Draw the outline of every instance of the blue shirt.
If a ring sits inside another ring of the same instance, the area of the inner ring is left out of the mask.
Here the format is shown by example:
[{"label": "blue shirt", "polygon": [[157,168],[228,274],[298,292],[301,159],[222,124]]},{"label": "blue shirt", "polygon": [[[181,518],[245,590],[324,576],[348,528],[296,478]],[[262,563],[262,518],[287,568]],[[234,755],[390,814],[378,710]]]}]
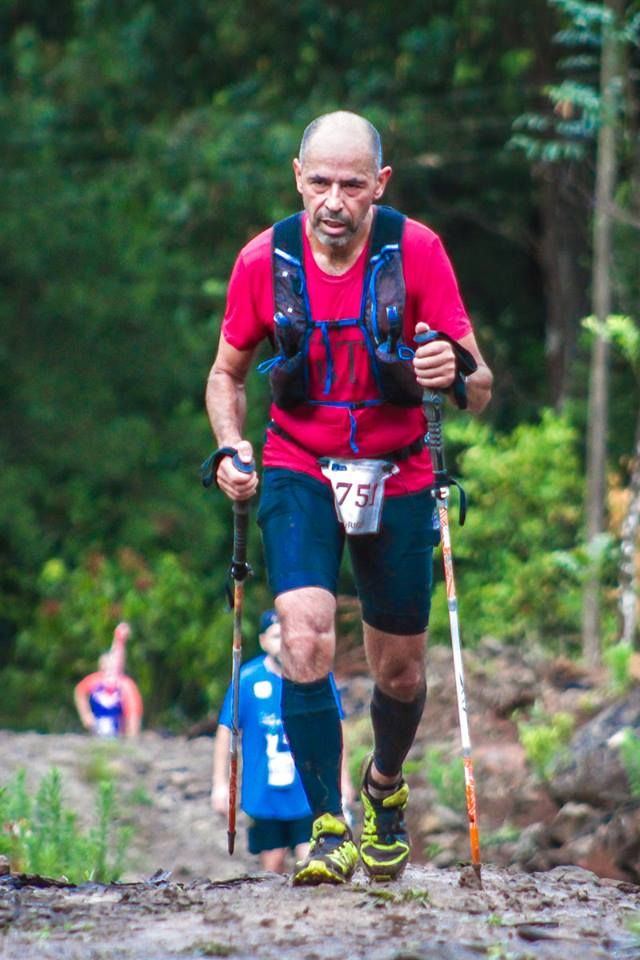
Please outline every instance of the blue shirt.
[{"label": "blue shirt", "polygon": [[[242,768],[241,807],[248,816],[264,819],[292,820],[309,815],[310,811],[285,733],[281,716],[282,678],[265,666],[266,655],[261,655],[243,665],[240,670],[238,727],[242,734]],[[232,725],[232,690],[229,686],[220,712],[219,723],[230,729]],[[332,676],[331,679],[339,709],[342,716],[339,699]]]}]

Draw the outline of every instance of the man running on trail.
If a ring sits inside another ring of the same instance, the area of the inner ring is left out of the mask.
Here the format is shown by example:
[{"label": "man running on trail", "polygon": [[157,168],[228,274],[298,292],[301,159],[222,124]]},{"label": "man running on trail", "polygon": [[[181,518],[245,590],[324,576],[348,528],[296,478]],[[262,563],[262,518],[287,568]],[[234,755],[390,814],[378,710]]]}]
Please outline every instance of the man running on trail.
[{"label": "man running on trail", "polygon": [[[342,883],[350,879],[360,859],[370,877],[386,881],[398,877],[409,859],[410,845],[404,819],[409,793],[401,768],[414,739],[426,700],[425,647],[430,604],[432,551],[439,538],[430,488],[433,477],[421,400],[423,391],[445,391],[461,406],[480,413],[490,399],[492,376],[480,353],[449,260],[435,232],[379,204],[392,171],[383,165],[379,135],[367,120],[341,110],[315,119],[306,129],[293,168],[304,211],[261,233],[241,250],[231,276],[217,355],[208,379],[205,402],[219,447],[211,461],[217,484],[231,499],[246,500],[258,491],[258,475],[237,470],[233,458],[250,464],[254,450],[244,436],[246,401],[244,384],[257,348],[266,337],[274,347],[274,357],[267,363],[273,398],[263,455],[262,489],[258,513],[269,580],[282,628],[283,722],[314,819],[309,854],[294,867],[294,884]],[[364,643],[374,683],[371,705],[374,750],[362,783],[364,822],[358,851],[341,808],[340,773],[342,745],[340,719],[329,678],[334,656],[337,579],[345,538],[362,607]],[[416,344],[415,336],[429,332],[428,342]]]}]

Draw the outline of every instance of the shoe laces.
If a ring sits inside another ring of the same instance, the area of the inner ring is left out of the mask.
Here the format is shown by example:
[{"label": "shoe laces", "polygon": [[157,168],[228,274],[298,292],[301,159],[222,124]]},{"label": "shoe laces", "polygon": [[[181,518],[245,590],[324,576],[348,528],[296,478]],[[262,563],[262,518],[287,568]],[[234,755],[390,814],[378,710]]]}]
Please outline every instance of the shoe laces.
[{"label": "shoe laces", "polygon": [[323,852],[329,853],[340,846],[344,842],[351,839],[351,834],[349,829],[346,825],[331,814],[325,814],[315,820],[312,829],[311,849],[314,851],[321,847]]},{"label": "shoe laces", "polygon": [[391,841],[399,833],[405,833],[405,826],[403,812],[397,807],[392,807],[389,809],[375,807],[373,816],[370,819],[370,830],[366,832],[374,833],[382,840]]},{"label": "shoe laces", "polygon": [[[406,830],[404,818],[404,810],[406,806],[405,796],[400,803],[385,807],[384,801],[389,799],[389,797],[381,799],[372,798],[365,787],[366,796],[370,807],[365,817],[364,832],[369,835],[375,836],[382,841],[392,842],[398,834],[404,834]],[[397,789],[402,790],[402,784]],[[390,797],[395,795],[390,793]]]}]

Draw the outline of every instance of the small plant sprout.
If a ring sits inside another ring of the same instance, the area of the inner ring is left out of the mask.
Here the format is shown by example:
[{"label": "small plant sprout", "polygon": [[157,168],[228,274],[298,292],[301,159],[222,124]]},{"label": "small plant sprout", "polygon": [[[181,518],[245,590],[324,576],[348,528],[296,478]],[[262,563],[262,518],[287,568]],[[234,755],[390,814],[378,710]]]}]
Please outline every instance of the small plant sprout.
[{"label": "small plant sprout", "polygon": [[547,718],[538,708],[534,707],[530,720],[519,720],[517,726],[520,741],[525,751],[527,761],[538,778],[544,782],[548,782],[557,766],[567,753],[567,745],[573,733],[576,721],[569,713],[559,712]]}]

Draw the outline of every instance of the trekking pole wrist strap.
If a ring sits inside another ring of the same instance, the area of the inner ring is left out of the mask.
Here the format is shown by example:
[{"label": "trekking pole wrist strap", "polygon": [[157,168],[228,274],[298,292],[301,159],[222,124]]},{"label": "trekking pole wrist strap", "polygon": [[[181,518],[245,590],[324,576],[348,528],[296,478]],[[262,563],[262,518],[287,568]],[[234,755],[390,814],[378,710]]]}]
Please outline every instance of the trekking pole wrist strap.
[{"label": "trekking pole wrist strap", "polygon": [[244,472],[250,466],[252,470],[254,465],[247,465],[238,460],[238,452],[236,448],[229,446],[223,446],[214,451],[201,465],[200,470],[203,485],[208,488],[212,485],[218,488],[217,474],[220,463],[225,457],[232,457],[236,466]]}]

